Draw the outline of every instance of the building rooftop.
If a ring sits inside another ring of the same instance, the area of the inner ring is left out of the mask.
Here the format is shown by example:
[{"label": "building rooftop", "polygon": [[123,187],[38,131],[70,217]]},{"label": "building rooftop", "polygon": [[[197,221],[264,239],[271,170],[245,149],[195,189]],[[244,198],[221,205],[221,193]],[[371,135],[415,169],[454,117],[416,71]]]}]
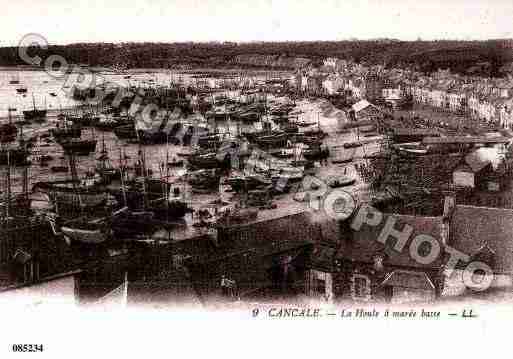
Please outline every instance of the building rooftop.
[{"label": "building rooftop", "polygon": [[450,246],[470,256],[471,258],[483,253],[483,249],[487,248],[493,252],[493,259],[487,263],[495,273],[513,273],[513,239],[511,235],[513,232],[513,210],[497,208],[468,206],[464,205],[456,205],[450,224]]},{"label": "building rooftop", "polygon": [[[409,247],[413,239],[418,235],[429,235],[440,243],[441,248],[443,247],[442,236],[442,217],[428,217],[392,214],[383,214],[383,219],[380,225],[376,226],[372,226],[363,224],[359,231],[348,228],[349,233],[347,237],[343,242],[340,253],[344,259],[372,264],[375,255],[382,254],[386,257],[383,263],[406,268],[430,268],[432,269],[439,268],[441,263],[441,255],[431,263],[427,265],[420,264],[412,258],[410,254]],[[378,239],[386,223],[391,218],[396,221],[394,228],[401,230],[406,225],[412,226],[413,231],[401,252],[394,250],[395,239],[389,237],[384,245]]]}]

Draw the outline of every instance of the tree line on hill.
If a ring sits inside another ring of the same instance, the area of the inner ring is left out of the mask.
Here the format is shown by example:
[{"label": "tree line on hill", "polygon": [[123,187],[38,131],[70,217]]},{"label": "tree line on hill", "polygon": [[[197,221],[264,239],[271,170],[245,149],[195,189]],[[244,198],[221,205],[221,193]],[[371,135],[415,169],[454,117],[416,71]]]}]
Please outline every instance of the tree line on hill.
[{"label": "tree line on hill", "polygon": [[[366,64],[382,64],[388,67],[404,67],[408,66],[427,73],[443,68],[457,73],[496,77],[502,75],[501,69],[506,68],[513,62],[513,40],[463,41],[448,40],[440,41],[402,41],[385,39],[362,41],[358,40],[306,42],[260,42],[244,43],[222,42],[196,43],[191,42],[177,43],[79,43],[67,45],[53,45],[44,50],[40,48],[29,48],[29,55],[38,55],[44,59],[51,55],[62,55],[69,63],[86,64],[92,66],[120,66],[130,68],[171,68],[179,66],[204,67],[248,67],[255,66],[254,62],[245,63],[239,59],[254,56],[264,56],[272,58],[262,66],[273,66],[272,57],[308,58],[313,65],[319,65],[325,57],[336,57]],[[18,55],[17,47],[5,47],[0,49],[0,66],[8,66],[25,65]]]}]

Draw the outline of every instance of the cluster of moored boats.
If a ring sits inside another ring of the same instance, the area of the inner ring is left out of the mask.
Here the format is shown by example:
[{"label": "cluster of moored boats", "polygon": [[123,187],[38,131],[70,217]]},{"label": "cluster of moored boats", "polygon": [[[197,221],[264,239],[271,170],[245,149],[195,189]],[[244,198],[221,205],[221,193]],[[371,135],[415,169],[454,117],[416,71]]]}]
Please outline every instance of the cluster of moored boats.
[{"label": "cluster of moored boats", "polygon": [[[222,192],[232,192],[235,203],[242,201],[254,210],[231,210],[229,219],[216,213],[225,223],[236,223],[246,218],[254,218],[260,207],[272,206],[271,199],[274,194],[290,191],[315,166],[315,162],[326,160],[330,151],[322,144],[326,134],[318,124],[299,120],[293,102],[267,98],[259,93],[250,101],[230,98],[222,94],[175,89],[156,89],[147,92],[141,107],[146,103],[157,103],[161,108],[148,116],[142,110],[128,111],[128,101],[124,97],[115,107],[112,99],[103,101],[101,110],[92,111],[90,106],[58,114],[56,124],[45,133],[39,133],[36,140],[16,135],[20,132],[11,120],[0,129],[0,135],[7,140],[17,142],[22,151],[4,148],[0,154],[1,163],[9,165],[29,164],[33,142],[57,143],[63,149],[62,165],[51,167],[51,171],[70,174],[68,179],[48,181],[39,180],[33,184],[32,191],[43,195],[51,205],[47,216],[57,235],[61,235],[69,241],[93,244],[116,239],[136,239],[150,235],[157,228],[169,228],[183,222],[188,213],[201,213],[197,218],[205,225],[203,211],[192,208],[185,189],[193,194],[214,194]],[[135,144],[139,153],[133,164],[128,163],[129,157],[120,149],[119,163],[114,167],[105,144],[105,132],[112,132],[122,143]],[[158,164],[160,176],[152,174],[146,158],[146,146],[158,144],[180,147],[174,149],[175,155]],[[96,167],[84,175],[79,173],[81,157],[95,153]],[[25,121],[45,121],[46,113],[25,115]],[[41,167],[53,159],[53,154],[38,153]],[[352,184],[351,179],[332,180],[330,186],[337,187]],[[171,180],[170,171],[178,175]]]}]

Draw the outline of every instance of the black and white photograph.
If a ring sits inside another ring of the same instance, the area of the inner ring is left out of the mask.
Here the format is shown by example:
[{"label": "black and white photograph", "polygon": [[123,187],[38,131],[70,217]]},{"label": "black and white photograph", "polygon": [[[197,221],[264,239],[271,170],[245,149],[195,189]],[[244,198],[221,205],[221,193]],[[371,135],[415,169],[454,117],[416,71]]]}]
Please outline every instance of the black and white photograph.
[{"label": "black and white photograph", "polygon": [[398,350],[416,337],[424,347],[441,350],[445,342],[476,356],[478,340],[496,339],[507,345],[508,324],[513,318],[513,2],[509,0],[324,0],[133,0],[0,0],[0,310],[4,333],[0,337],[0,357],[18,357],[23,351],[50,358],[139,355],[151,357],[232,355],[281,356],[359,355],[370,349],[383,356],[387,345],[409,358],[427,355],[420,346]]}]

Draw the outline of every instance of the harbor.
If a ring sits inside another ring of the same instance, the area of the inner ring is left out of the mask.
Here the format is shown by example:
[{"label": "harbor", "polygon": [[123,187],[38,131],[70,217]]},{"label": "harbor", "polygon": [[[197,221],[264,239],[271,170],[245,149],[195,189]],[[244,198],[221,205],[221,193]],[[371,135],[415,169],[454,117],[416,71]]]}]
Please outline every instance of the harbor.
[{"label": "harbor", "polygon": [[[344,303],[359,296],[379,301],[433,301],[469,294],[457,278],[447,276],[440,258],[423,266],[387,252],[392,243],[376,246],[371,239],[380,235],[380,227],[356,232],[353,227],[362,210],[370,206],[387,218],[413,228],[413,233],[428,235],[444,249],[462,233],[455,233],[457,213],[479,207],[484,213],[500,206],[505,217],[513,207],[510,194],[512,169],[510,150],[513,134],[499,122],[467,120],[424,104],[416,104],[408,87],[401,88],[403,100],[390,108],[385,91],[373,97],[369,90],[365,98],[348,86],[331,95],[326,83],[304,81],[304,71],[199,70],[195,71],[90,69],[82,67],[74,69],[91,80],[87,86],[70,83],[73,73],[58,79],[41,71],[16,69],[1,72],[2,136],[2,259],[7,272],[4,288],[7,292],[65,274],[72,276],[74,300],[85,307],[103,305],[122,296],[129,305],[172,306],[193,304],[210,308],[277,301]],[[507,281],[508,269],[502,268],[493,275]],[[475,240],[463,237],[462,247]],[[403,293],[401,281],[410,281]],[[356,285],[355,278],[367,279]],[[360,239],[371,243],[356,245]]]}]

